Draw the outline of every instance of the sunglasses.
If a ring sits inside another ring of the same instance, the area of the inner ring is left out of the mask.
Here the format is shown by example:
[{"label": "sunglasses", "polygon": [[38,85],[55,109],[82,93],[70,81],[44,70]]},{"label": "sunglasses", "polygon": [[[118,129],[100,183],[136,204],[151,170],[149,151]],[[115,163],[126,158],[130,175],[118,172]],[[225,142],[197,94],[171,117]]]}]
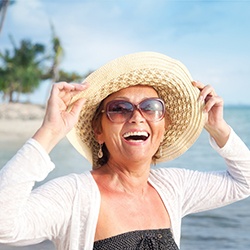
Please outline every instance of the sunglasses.
[{"label": "sunglasses", "polygon": [[123,100],[114,100],[107,103],[105,110],[100,111],[103,113],[105,112],[110,121],[114,122],[115,123],[121,123],[126,122],[131,119],[135,110],[138,110],[143,117],[148,121],[152,122],[156,122],[162,120],[165,114],[165,106],[164,101],[158,98],[149,98],[142,101],[138,104],[134,104],[130,102]]}]

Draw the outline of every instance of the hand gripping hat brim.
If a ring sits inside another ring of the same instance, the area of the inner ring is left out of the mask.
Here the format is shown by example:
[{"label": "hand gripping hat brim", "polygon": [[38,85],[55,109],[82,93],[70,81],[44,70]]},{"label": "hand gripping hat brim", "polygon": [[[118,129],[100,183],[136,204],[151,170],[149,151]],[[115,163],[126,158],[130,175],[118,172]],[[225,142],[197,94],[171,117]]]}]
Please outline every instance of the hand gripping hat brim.
[{"label": "hand gripping hat brim", "polygon": [[118,58],[106,64],[89,75],[85,80],[89,85],[88,89],[83,91],[72,99],[72,103],[79,98],[83,97],[86,101],[83,106],[77,123],[67,136],[72,145],[92,164],[93,168],[96,168],[97,153],[99,149],[99,145],[95,138],[92,126],[92,120],[96,110],[102,100],[111,94],[129,86],[140,85],[152,86],[158,93],[159,97],[163,99],[165,103],[167,112],[170,119],[171,123],[166,130],[162,144],[161,157],[155,162],[162,162],[171,160],[179,156],[189,149],[196,140],[200,134],[204,125],[204,116],[202,110],[203,104],[198,100],[199,94],[199,90],[192,85],[192,78],[186,67],[182,63],[163,54],[152,52],[138,52],[140,53],[131,54]]}]

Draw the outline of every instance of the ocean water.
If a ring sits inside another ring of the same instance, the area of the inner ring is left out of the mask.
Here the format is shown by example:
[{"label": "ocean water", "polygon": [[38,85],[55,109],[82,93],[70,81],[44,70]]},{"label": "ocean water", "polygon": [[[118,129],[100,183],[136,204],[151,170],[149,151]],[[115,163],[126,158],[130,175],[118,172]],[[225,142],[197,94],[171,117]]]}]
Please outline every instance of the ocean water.
[{"label": "ocean water", "polygon": [[[183,218],[182,227],[181,249],[184,250],[226,250],[230,249],[239,250],[245,250],[250,249],[250,198],[235,203],[222,208],[195,214]],[[159,165],[159,167],[176,167],[193,169],[201,171],[206,171],[221,170],[225,169],[224,161],[212,150],[208,142],[208,136],[206,131],[203,131],[201,135],[194,145],[183,155],[173,161]],[[50,174],[45,181],[60,176],[68,174],[72,172],[78,173],[90,169],[88,162],[77,153],[65,139],[52,151],[51,156],[56,165],[56,169]],[[250,107],[225,107],[225,118],[250,149]],[[0,137],[0,168],[5,164],[24,142],[20,140],[10,144],[2,142]],[[21,247],[5,246],[0,244],[0,250],[53,250],[55,249],[51,242],[47,241],[34,246]],[[41,185],[42,183],[36,184]]]}]

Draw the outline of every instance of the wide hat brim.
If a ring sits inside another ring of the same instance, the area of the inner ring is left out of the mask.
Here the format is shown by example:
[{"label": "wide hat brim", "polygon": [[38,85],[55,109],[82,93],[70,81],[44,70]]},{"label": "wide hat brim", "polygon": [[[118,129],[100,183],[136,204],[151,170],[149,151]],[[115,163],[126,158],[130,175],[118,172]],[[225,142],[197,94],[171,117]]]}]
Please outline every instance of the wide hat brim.
[{"label": "wide hat brim", "polygon": [[168,161],[178,157],[190,148],[199,136],[204,125],[205,118],[202,111],[203,104],[198,100],[199,94],[199,90],[192,85],[192,78],[188,70],[182,63],[163,54],[152,52],[140,52],[138,53],[130,54],[116,59],[106,64],[89,75],[85,80],[89,85],[88,89],[82,92],[73,98],[71,103],[82,97],[87,100],[83,106],[77,123],[73,129],[68,133],[67,137],[73,146],[92,164],[93,168],[97,168],[97,154],[99,149],[99,145],[95,138],[92,126],[92,119],[101,101],[111,94],[129,86],[140,85],[152,86],[158,93],[159,97],[163,99],[165,103],[167,112],[171,122],[165,132],[164,139],[161,145],[161,156],[155,163]]}]

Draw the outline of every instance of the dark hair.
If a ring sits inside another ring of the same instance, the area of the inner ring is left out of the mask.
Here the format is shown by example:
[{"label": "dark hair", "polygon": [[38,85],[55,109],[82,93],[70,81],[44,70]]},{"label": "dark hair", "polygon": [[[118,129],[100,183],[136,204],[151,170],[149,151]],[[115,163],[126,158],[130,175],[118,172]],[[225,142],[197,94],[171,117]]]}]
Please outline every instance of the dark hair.
[{"label": "dark hair", "polygon": [[[101,133],[102,129],[101,120],[102,116],[103,112],[102,114],[104,100],[102,100],[97,109],[92,120],[92,128],[95,134]],[[101,166],[105,165],[108,162],[110,154],[105,144],[104,142],[102,146],[99,147],[102,147],[103,156],[102,157],[97,159],[97,165]]]}]

